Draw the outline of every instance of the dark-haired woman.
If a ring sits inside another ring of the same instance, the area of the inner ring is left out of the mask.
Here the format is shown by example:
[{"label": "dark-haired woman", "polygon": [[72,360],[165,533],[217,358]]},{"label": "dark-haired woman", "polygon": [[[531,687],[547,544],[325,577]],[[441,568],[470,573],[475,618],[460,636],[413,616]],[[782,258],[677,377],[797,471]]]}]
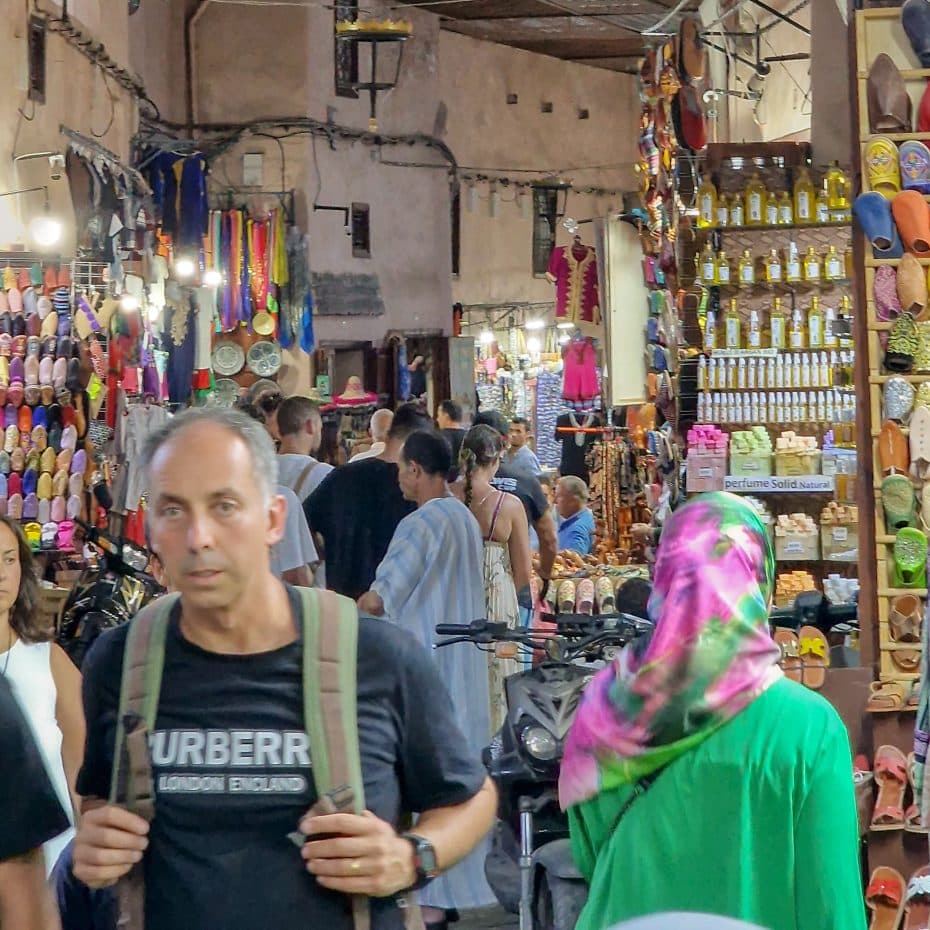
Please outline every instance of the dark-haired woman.
[{"label": "dark-haired woman", "polygon": [[[463,439],[459,458],[463,479],[453,487],[454,493],[462,499],[478,522],[484,542],[484,584],[487,618],[494,622],[505,623],[512,628],[519,626],[520,615],[517,592],[530,584],[532,567],[527,518],[522,503],[513,495],[495,489],[490,482],[499,469],[504,448],[504,440],[500,433],[484,424],[472,427]],[[488,653],[492,732],[497,732],[507,715],[503,684],[505,678],[519,670],[518,663],[512,659],[501,659]]]},{"label": "dark-haired woman", "polygon": [[[55,630],[41,623],[38,609],[39,589],[31,550],[19,528],[4,516],[0,518],[0,670],[12,688],[30,724],[53,785],[66,812],[77,812],[75,781],[82,759],[85,729],[82,707],[80,674],[61,648],[51,642]],[[74,833],[70,830],[44,845],[47,871],[51,871],[58,856]]]}]

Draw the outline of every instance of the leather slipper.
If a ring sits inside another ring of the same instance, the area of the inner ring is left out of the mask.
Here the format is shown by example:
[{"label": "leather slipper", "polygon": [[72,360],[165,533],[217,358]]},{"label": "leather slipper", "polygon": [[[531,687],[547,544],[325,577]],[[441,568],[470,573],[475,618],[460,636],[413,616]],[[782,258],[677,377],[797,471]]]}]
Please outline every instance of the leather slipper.
[{"label": "leather slipper", "polygon": [[826,668],[829,663],[828,644],[822,632],[814,626],[802,626],[799,631],[800,653],[802,668],[802,683],[813,690],[819,690],[824,686]]},{"label": "leather slipper", "polygon": [[915,477],[921,480],[930,478],[930,409],[920,405],[911,415],[909,429],[909,438],[911,464]]},{"label": "leather slipper", "polygon": [[897,294],[903,310],[912,314],[916,320],[920,320],[927,306],[928,296],[927,276],[919,261],[912,254],[907,254],[902,257],[897,268],[896,283]]},{"label": "leather slipper", "polygon": [[903,311],[897,292],[897,280],[896,271],[893,266],[881,266],[875,270],[873,285],[873,299],[875,306],[876,319],[882,322],[893,322]]},{"label": "leather slipper", "polygon": [[700,17],[693,15],[686,15],[680,20],[677,41],[677,58],[679,73],[683,81],[687,82],[703,80],[706,68],[706,55],[700,35]]},{"label": "leather slipper", "polygon": [[882,250],[888,250],[893,246],[895,228],[890,199],[880,192],[874,190],[859,195],[853,203],[852,211],[855,219],[862,229],[870,243],[876,248]]},{"label": "leather slipper", "polygon": [[894,142],[883,136],[873,136],[866,144],[864,158],[865,178],[868,190],[880,192],[890,200],[901,189],[899,155]]},{"label": "leather slipper", "polygon": [[891,202],[892,212],[903,243],[906,249],[921,257],[930,256],[930,211],[922,195],[915,190],[906,190],[898,193]]},{"label": "leather slipper", "polygon": [[879,459],[883,476],[894,475],[907,475],[909,467],[908,441],[900,427],[897,423],[888,419],[882,426],[879,435]]},{"label": "leather slipper", "polygon": [[868,74],[867,85],[868,114],[870,131],[875,133],[888,132],[909,132],[911,128],[912,105],[899,70],[890,57],[882,52],[874,60]]}]

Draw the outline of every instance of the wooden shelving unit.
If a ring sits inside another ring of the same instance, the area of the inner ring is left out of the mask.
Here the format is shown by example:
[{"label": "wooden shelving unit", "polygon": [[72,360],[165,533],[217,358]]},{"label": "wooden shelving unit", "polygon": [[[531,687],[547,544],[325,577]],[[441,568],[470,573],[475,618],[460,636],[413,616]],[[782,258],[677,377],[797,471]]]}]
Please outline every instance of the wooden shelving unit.
[{"label": "wooden shelving unit", "polygon": [[[871,440],[871,462],[860,456],[860,577],[871,575],[860,596],[860,615],[863,664],[871,663],[875,679],[900,681],[906,689],[919,683],[920,671],[907,671],[894,662],[895,654],[906,650],[921,651],[921,643],[897,643],[890,638],[889,615],[893,598],[910,593],[926,600],[926,588],[903,589],[892,586],[894,532],[886,528],[881,496],[882,471],[878,451],[878,437],[882,422],[882,395],[885,383],[894,375],[884,369],[884,353],[879,334],[891,330],[892,324],[877,320],[873,296],[875,269],[899,264],[897,259],[874,259],[870,245],[860,232],[854,238],[854,257],[857,268],[857,384],[868,387],[868,403],[859,402],[859,443],[864,449]],[[869,69],[877,54],[888,53],[901,72],[916,115],[920,99],[930,78],[930,70],[913,67],[914,55],[900,22],[900,7],[862,9],[855,14],[856,48],[855,78],[860,158],[873,134],[869,132],[867,81]],[[869,869],[884,865],[898,869],[906,879],[926,860],[927,836],[903,831],[868,833]],[[914,709],[905,707],[895,712],[870,714],[872,750],[883,744],[896,745],[906,754],[913,747]],[[912,140],[930,141],[930,133],[881,133],[896,143]],[[871,537],[875,555],[874,565],[866,572],[865,536]],[[930,372],[899,375],[914,384],[930,381]],[[874,525],[862,533],[868,514],[874,515]],[[864,159],[861,166],[864,190],[868,190]],[[921,265],[930,266],[930,258],[920,259]]]}]

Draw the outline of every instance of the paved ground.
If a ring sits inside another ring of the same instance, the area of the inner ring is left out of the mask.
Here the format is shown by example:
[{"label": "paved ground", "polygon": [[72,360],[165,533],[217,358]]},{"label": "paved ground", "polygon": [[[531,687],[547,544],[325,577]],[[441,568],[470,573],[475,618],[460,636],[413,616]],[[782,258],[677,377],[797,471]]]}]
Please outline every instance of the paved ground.
[{"label": "paved ground", "polygon": [[461,912],[461,918],[459,922],[450,926],[450,930],[512,930],[518,926],[518,918],[499,907],[492,907],[465,911]]}]

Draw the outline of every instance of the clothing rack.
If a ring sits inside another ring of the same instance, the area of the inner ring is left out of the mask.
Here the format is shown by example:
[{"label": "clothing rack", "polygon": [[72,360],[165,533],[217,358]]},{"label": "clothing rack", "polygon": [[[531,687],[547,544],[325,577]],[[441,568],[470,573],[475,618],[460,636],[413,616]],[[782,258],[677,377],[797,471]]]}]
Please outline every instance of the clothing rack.
[{"label": "clothing rack", "polygon": [[122,178],[130,189],[146,197],[152,197],[152,190],[139,171],[123,162],[117,155],[93,139],[78,132],[61,123],[59,129],[60,133],[70,140],[70,147],[80,156],[91,162],[101,162],[109,169],[111,173]]}]

